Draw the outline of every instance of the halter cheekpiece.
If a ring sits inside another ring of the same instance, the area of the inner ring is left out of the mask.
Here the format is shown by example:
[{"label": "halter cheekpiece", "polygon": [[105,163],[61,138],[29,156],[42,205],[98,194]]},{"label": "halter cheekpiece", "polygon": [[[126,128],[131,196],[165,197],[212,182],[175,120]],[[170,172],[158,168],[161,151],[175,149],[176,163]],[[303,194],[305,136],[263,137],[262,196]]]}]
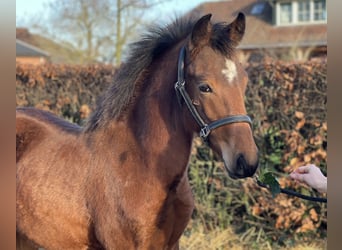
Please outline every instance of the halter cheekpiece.
[{"label": "halter cheekpiece", "polygon": [[252,121],[250,117],[246,115],[236,115],[228,116],[224,118],[211,122],[208,124],[204,121],[196,109],[192,102],[192,101],[185,88],[184,69],[185,51],[185,47],[182,47],[179,54],[178,63],[178,79],[174,86],[175,88],[178,99],[182,98],[187,106],[191,114],[201,128],[199,134],[202,139],[206,141],[209,135],[212,130],[224,125],[235,123],[247,123],[252,127]]}]

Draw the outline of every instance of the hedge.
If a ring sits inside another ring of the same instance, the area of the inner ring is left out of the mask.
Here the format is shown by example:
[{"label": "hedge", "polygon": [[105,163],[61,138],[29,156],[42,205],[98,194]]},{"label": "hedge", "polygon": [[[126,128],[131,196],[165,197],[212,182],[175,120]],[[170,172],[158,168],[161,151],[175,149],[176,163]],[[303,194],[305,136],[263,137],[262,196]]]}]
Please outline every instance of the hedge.
[{"label": "hedge", "polygon": [[[245,98],[248,114],[252,117],[255,139],[260,151],[260,172],[267,171],[273,172],[282,187],[293,189],[309,195],[321,195],[304,185],[296,183],[288,178],[288,173],[298,166],[310,163],[320,166],[325,174],[327,170],[327,67],[326,63],[311,62],[297,63],[274,62],[251,65],[246,69],[250,79]],[[257,185],[254,179],[232,180],[227,176],[221,162],[217,160],[209,149],[197,138],[195,141],[189,169],[190,180],[196,202],[193,218],[185,233],[188,234],[200,224],[208,230],[233,226],[237,234],[248,235],[251,242],[261,238],[266,242],[277,242],[281,244],[289,244],[297,239],[309,241],[311,237],[326,237],[327,221],[327,205],[307,201],[281,194],[273,198],[271,193]],[[16,65],[16,98],[17,106],[32,106],[51,111],[75,123],[82,124],[95,105],[97,97],[111,82],[116,70],[113,66],[100,65],[84,66],[48,65],[35,67]]]}]

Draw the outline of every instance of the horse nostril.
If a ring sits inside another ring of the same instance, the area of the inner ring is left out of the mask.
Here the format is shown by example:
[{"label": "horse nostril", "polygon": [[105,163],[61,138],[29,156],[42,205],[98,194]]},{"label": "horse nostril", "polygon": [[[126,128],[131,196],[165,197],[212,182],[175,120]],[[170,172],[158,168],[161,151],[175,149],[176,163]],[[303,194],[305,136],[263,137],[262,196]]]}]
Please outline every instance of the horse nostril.
[{"label": "horse nostril", "polygon": [[249,177],[253,175],[256,169],[257,168],[253,165],[248,164],[248,163],[244,155],[243,154],[239,154],[236,161],[236,169],[238,174],[243,177]]},{"label": "horse nostril", "polygon": [[243,157],[243,154],[239,154],[237,158],[237,167],[238,171],[243,171],[243,173],[246,169],[246,165],[247,165],[244,155]]}]

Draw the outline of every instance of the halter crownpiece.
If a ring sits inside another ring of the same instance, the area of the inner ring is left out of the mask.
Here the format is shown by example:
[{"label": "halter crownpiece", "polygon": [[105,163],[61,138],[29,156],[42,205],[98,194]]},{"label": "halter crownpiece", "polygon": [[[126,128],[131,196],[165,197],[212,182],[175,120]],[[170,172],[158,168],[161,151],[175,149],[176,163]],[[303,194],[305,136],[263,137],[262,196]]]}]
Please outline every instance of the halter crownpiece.
[{"label": "halter crownpiece", "polygon": [[224,118],[214,121],[208,124],[204,121],[196,109],[192,102],[190,97],[187,92],[185,88],[184,70],[185,48],[186,47],[182,47],[179,54],[178,63],[178,79],[174,86],[176,91],[177,97],[180,104],[181,102],[181,98],[183,99],[189,110],[191,114],[201,128],[199,133],[201,138],[206,141],[211,131],[221,126],[234,123],[247,123],[252,127],[252,121],[250,117],[246,115],[236,115],[228,116]]}]

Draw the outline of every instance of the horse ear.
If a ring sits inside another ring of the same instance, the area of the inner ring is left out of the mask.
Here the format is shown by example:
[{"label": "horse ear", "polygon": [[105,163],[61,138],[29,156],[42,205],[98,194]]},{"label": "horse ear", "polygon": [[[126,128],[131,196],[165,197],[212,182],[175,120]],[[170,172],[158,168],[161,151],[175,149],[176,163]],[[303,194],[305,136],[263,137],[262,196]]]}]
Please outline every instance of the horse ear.
[{"label": "horse ear", "polygon": [[191,38],[191,45],[194,47],[200,46],[205,44],[209,41],[210,37],[211,27],[210,21],[212,14],[207,14],[199,19],[194,26],[192,31]]},{"label": "horse ear", "polygon": [[228,32],[228,37],[229,39],[235,47],[240,43],[243,37],[244,36],[246,23],[244,14],[240,12],[235,20],[226,27],[226,29]]}]

